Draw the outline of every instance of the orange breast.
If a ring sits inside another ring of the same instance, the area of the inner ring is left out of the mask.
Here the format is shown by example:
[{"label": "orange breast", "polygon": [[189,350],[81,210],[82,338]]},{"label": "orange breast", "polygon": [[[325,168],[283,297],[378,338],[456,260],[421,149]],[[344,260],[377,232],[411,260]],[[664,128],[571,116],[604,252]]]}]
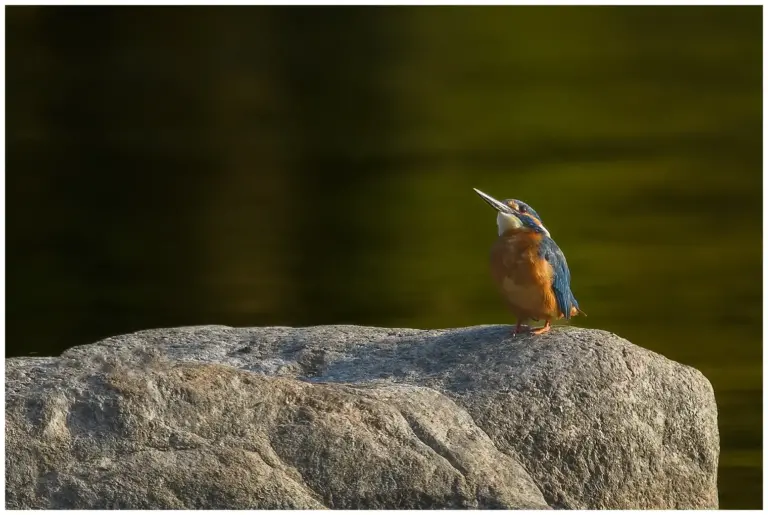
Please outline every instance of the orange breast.
[{"label": "orange breast", "polygon": [[558,314],[554,295],[551,288],[553,271],[548,262],[538,256],[538,246],[541,236],[529,233],[507,233],[496,241],[491,252],[491,270],[493,278],[511,311],[521,318],[548,319],[556,318]]}]

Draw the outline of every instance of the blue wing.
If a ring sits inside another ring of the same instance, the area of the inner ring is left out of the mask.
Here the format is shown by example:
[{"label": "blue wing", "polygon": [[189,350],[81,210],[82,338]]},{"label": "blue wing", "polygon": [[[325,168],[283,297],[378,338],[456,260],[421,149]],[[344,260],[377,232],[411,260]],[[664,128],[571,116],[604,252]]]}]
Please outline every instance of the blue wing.
[{"label": "blue wing", "polygon": [[553,278],[552,287],[558,307],[566,320],[570,319],[572,306],[578,308],[578,304],[571,291],[570,284],[570,273],[565,256],[556,243],[550,238],[545,236],[542,240],[539,247],[539,256],[549,262],[553,269]]}]

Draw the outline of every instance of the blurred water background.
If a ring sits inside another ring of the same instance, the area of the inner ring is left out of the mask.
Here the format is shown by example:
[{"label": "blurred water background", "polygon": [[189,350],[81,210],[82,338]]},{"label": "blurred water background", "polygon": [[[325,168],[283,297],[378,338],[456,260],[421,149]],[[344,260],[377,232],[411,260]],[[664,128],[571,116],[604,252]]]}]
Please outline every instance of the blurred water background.
[{"label": "blurred water background", "polygon": [[360,324],[428,328],[511,322],[491,284],[486,259],[495,234],[494,213],[471,191],[474,186],[496,196],[521,198],[536,208],[569,259],[575,294],[588,315],[573,324],[610,330],[637,344],[699,369],[713,382],[718,402],[722,450],[719,482],[722,508],[761,507],[761,369],[762,7],[654,7],[170,8],[6,7],[7,355],[54,355],[71,346],[143,328],[197,324],[264,325]]}]

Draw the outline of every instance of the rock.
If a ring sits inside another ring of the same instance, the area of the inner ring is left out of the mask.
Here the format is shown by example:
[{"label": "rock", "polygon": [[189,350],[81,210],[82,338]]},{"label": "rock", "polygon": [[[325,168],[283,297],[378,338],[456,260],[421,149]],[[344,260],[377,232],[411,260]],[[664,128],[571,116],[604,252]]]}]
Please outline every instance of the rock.
[{"label": "rock", "polygon": [[284,508],[487,508],[688,509],[717,507],[716,475],[719,450],[716,407],[712,387],[700,372],[636,346],[606,331],[559,327],[542,336],[510,339],[507,325],[428,331],[347,326],[247,328],[207,326],[143,331],[69,349],[60,358],[14,358],[6,360],[6,496],[8,508],[255,509]]}]

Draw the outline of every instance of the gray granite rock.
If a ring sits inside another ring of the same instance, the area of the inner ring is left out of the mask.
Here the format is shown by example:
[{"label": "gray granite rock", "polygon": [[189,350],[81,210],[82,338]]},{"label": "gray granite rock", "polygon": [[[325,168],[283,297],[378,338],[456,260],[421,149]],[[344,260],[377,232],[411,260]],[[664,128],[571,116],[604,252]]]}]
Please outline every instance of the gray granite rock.
[{"label": "gray granite rock", "polygon": [[58,358],[14,358],[6,360],[6,496],[7,508],[535,508],[632,509],[717,507],[716,475],[719,449],[716,405],[711,385],[698,371],[636,346],[606,331],[559,327],[546,335],[509,337],[509,326],[490,326],[428,331],[347,326],[244,328],[207,326],[143,331],[73,348]]}]

